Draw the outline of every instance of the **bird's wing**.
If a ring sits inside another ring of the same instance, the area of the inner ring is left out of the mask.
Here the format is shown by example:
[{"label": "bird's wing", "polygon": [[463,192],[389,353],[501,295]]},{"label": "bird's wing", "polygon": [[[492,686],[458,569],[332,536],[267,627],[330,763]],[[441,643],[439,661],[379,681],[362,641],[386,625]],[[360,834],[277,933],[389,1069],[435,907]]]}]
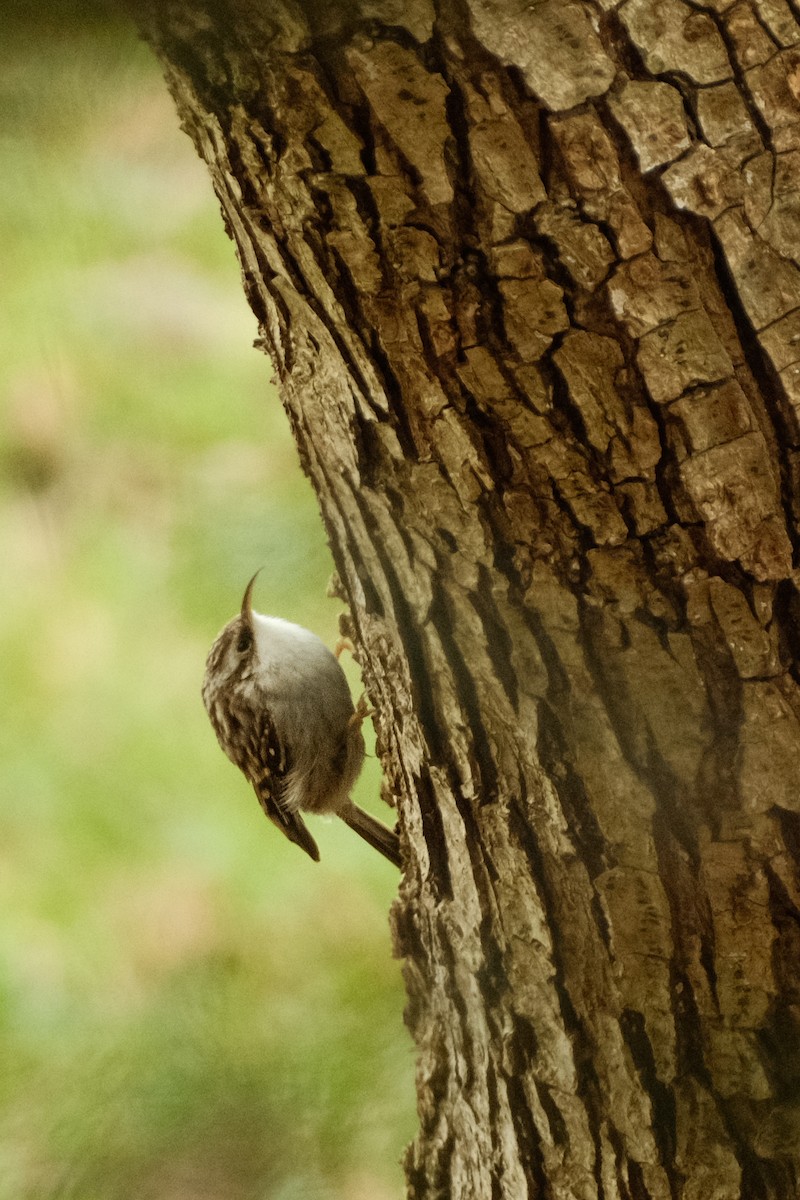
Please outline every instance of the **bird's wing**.
[{"label": "bird's wing", "polygon": [[298,812],[290,810],[283,801],[286,779],[292,768],[292,759],[290,749],[281,743],[268,713],[264,712],[257,735],[258,739],[257,760],[260,768],[251,777],[254,789],[265,814],[290,840],[301,847],[315,862],[320,860],[318,847]]}]

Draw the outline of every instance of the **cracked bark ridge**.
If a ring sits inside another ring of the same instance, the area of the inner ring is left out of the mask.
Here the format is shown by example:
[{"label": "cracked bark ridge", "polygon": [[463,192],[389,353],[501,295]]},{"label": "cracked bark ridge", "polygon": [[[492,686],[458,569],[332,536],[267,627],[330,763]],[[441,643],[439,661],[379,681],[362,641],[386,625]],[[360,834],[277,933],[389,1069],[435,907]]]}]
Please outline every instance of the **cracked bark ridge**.
[{"label": "cracked bark ridge", "polygon": [[400,811],[408,864],[392,920],[409,992],[407,1020],[418,1046],[419,1134],[405,1161],[413,1197],[580,1200],[784,1200],[800,1191],[800,833],[797,573],[800,424],[800,209],[798,205],[800,34],[795,6],[785,0],[639,0],[529,4],[476,0],[356,0],[346,3],[166,0],[137,14],[161,58],[185,128],[208,164],[307,472],[319,495],[377,723],[387,781]]}]

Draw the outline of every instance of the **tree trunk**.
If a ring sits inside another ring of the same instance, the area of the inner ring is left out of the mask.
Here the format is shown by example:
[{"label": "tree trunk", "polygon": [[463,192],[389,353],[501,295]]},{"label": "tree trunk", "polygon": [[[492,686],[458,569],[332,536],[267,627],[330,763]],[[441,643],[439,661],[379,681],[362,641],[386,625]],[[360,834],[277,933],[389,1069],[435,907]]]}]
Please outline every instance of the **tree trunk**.
[{"label": "tree trunk", "polygon": [[797,574],[800,419],[800,119],[800,31],[789,0],[625,0],[513,0],[325,0],[165,0],[136,14],[161,58],[184,125],[209,166],[305,466],[319,496],[378,728],[384,771],[398,807],[407,864],[393,921],[409,994],[407,1019],[418,1046],[419,1135],[407,1155],[409,1195],[422,1199],[785,1200],[800,1194],[800,708]]}]

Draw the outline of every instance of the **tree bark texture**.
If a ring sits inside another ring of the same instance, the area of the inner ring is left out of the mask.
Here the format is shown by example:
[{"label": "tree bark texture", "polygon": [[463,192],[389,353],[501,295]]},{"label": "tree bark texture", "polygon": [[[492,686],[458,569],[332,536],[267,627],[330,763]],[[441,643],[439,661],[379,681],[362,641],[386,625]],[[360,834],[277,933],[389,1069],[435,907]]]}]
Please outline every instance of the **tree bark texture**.
[{"label": "tree bark texture", "polygon": [[418,1045],[419,1134],[406,1159],[409,1194],[420,1199],[787,1200],[800,1194],[800,710],[797,572],[800,421],[800,25],[788,0],[594,0],[337,0],[168,0],[138,12],[143,30],[161,57],[185,127],[208,164],[307,472],[318,492],[376,721],[388,789],[398,806],[407,864],[394,915],[397,952],[405,958],[409,1024]]}]

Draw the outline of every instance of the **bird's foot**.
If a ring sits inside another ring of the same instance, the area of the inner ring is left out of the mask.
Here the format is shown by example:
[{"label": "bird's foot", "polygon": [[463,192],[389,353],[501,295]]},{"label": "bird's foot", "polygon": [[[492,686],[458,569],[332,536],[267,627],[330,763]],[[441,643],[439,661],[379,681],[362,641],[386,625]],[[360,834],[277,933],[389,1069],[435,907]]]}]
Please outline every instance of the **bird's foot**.
[{"label": "bird's foot", "polygon": [[349,726],[360,727],[363,721],[373,716],[376,710],[370,706],[365,693],[362,693],[349,720]]},{"label": "bird's foot", "polygon": [[337,660],[338,660],[344,651],[348,651],[352,655],[354,655],[354,645],[349,637],[340,636],[335,644],[333,652]]}]

